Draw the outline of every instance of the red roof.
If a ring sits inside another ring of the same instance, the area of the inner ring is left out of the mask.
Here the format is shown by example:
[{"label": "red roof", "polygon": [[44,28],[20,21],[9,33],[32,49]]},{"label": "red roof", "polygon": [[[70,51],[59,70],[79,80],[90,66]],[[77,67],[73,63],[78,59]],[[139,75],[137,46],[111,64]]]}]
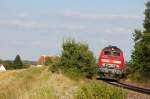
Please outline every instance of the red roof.
[{"label": "red roof", "polygon": [[44,65],[46,61],[46,60],[50,59],[50,56],[41,56],[38,61],[37,64],[40,65]]}]

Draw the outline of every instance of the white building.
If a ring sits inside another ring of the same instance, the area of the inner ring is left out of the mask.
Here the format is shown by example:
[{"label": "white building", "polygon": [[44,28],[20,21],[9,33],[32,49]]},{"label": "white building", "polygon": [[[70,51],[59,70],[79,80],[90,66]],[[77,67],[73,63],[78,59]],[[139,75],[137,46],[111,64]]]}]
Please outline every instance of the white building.
[{"label": "white building", "polygon": [[0,71],[6,71],[5,67],[1,64],[0,65]]}]

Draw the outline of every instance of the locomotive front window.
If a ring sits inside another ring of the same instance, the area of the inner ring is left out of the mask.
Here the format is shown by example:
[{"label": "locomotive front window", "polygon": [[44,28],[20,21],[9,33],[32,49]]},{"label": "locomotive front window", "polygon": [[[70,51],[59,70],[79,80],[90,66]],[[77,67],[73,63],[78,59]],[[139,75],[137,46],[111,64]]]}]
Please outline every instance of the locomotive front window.
[{"label": "locomotive front window", "polygon": [[106,51],[105,50],[104,55],[109,56],[120,56],[120,54],[121,53],[117,52]]},{"label": "locomotive front window", "polygon": [[112,52],[112,56],[120,56],[120,53],[118,52]]},{"label": "locomotive front window", "polygon": [[105,50],[104,55],[109,56],[111,56],[111,52],[110,51],[106,51]]}]

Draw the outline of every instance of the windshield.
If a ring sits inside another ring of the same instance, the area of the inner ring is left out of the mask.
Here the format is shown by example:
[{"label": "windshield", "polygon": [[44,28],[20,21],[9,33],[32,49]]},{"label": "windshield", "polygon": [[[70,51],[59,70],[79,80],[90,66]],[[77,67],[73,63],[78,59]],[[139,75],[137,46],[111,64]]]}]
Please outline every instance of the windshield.
[{"label": "windshield", "polygon": [[106,51],[105,50],[104,55],[109,56],[120,56],[120,54],[121,53],[117,52]]}]

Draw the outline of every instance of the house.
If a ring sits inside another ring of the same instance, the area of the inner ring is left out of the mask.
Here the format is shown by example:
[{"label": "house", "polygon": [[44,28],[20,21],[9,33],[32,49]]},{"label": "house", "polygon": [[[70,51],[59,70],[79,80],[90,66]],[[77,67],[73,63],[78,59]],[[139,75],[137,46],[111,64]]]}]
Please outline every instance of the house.
[{"label": "house", "polygon": [[53,62],[59,59],[59,57],[57,56],[41,56],[37,62],[37,66],[40,67],[46,64],[44,63],[47,61],[52,61]]},{"label": "house", "polygon": [[51,57],[49,56],[41,56],[37,62],[37,66],[40,67],[46,64],[44,63]]},{"label": "house", "polygon": [[1,64],[0,65],[0,71],[6,71],[5,67]]}]

